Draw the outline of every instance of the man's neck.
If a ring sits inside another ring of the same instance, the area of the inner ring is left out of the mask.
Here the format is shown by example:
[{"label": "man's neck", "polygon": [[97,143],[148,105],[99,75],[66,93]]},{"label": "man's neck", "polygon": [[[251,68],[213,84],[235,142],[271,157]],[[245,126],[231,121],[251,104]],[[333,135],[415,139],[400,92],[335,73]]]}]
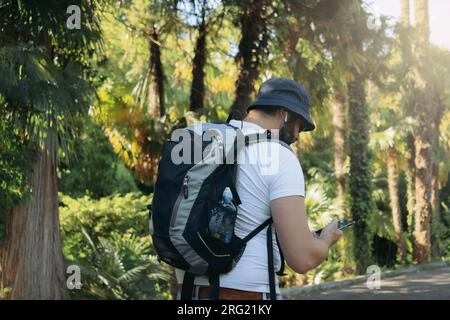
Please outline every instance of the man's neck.
[{"label": "man's neck", "polygon": [[274,125],[272,120],[260,117],[256,118],[249,115],[244,119],[244,121],[253,123],[261,127],[266,130],[270,130],[277,129]]}]

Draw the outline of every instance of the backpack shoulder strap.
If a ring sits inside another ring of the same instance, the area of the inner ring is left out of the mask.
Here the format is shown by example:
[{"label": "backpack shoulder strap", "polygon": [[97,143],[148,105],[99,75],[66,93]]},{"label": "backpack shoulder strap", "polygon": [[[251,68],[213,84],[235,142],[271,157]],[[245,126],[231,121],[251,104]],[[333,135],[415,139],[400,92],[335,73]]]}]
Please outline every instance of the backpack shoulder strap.
[{"label": "backpack shoulder strap", "polygon": [[261,231],[273,222],[272,217],[268,219],[256,228],[243,239],[244,243],[246,243],[259,233]]},{"label": "backpack shoulder strap", "polygon": [[269,278],[270,298],[271,300],[275,300],[277,299],[276,294],[276,284],[275,280],[274,261],[273,253],[272,232],[272,225],[269,225],[268,229],[267,230],[267,242],[268,264],[268,274]]},{"label": "backpack shoulder strap", "polygon": [[294,152],[293,151],[289,145],[283,141],[276,139],[272,138],[272,134],[270,130],[266,130],[265,132],[261,133],[255,133],[249,134],[244,136],[245,142],[245,146],[246,146],[257,143],[264,142],[274,142],[278,143],[292,152]]}]

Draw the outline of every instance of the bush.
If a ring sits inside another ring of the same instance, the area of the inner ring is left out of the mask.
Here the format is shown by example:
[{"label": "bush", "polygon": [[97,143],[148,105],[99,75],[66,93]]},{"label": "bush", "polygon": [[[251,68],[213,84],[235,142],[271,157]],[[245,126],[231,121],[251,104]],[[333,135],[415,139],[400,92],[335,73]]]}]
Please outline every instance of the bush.
[{"label": "bush", "polygon": [[72,159],[71,163],[62,163],[59,169],[59,189],[62,193],[75,197],[81,197],[87,194],[91,197],[97,199],[116,193],[124,194],[130,192],[137,192],[138,190],[132,173],[126,168],[113,149],[101,127],[93,123],[91,119],[87,119],[83,125],[83,129],[79,140],[75,141],[74,150],[77,155],[76,159]]},{"label": "bush", "polygon": [[170,268],[156,260],[148,230],[148,212],[147,205],[152,201],[150,197],[132,193],[124,196],[116,195],[96,200],[91,199],[86,196],[77,200],[65,195],[60,195],[60,212],[63,243],[63,252],[68,264],[74,264],[79,266],[81,270],[81,290],[71,290],[73,298],[108,299],[169,299]]}]

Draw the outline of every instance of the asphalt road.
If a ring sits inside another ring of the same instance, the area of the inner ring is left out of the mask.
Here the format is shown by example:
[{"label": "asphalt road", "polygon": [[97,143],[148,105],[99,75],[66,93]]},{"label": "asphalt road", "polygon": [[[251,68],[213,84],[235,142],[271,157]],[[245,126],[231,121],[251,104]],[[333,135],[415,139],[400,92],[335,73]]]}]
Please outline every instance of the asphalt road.
[{"label": "asphalt road", "polygon": [[450,267],[421,271],[405,274],[385,279],[381,278],[380,289],[368,289],[366,282],[359,284],[355,284],[344,287],[312,292],[294,296],[288,298],[302,300],[316,300],[320,299],[329,300],[377,300],[381,299],[408,300],[420,299],[431,300],[450,300]]}]

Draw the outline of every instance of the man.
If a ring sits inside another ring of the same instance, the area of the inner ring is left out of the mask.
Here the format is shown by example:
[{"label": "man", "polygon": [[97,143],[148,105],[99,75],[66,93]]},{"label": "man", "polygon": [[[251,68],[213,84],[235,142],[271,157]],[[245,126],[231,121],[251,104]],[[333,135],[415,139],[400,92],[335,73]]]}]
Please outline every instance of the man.
[{"label": "man", "polygon": [[[337,221],[333,221],[323,229],[319,237],[308,228],[304,200],[305,192],[303,172],[298,160],[290,149],[275,142],[262,142],[245,147],[245,162],[239,165],[237,190],[242,203],[239,207],[234,233],[241,239],[272,216],[274,228],[287,264],[297,273],[304,273],[318,265],[327,258],[329,249],[341,236],[342,232],[337,229]],[[310,131],[315,128],[310,116],[310,99],[306,90],[293,80],[282,78],[274,78],[263,83],[256,99],[247,109],[248,114],[243,121],[231,120],[229,124],[241,129],[244,134],[263,133],[267,130],[279,133],[279,139],[289,145],[297,140],[299,132]],[[228,273],[220,276],[220,299],[268,299],[270,293],[268,268],[267,237],[266,232],[261,232],[249,241],[242,257],[233,269]],[[196,277],[196,293],[194,298],[205,299],[209,296],[207,277]],[[280,266],[280,255],[275,236],[272,236],[276,271]],[[182,270],[176,270],[178,283],[182,283],[183,275]],[[278,283],[276,281],[276,291],[278,298],[280,293]],[[267,154],[262,150],[273,150]]]}]

